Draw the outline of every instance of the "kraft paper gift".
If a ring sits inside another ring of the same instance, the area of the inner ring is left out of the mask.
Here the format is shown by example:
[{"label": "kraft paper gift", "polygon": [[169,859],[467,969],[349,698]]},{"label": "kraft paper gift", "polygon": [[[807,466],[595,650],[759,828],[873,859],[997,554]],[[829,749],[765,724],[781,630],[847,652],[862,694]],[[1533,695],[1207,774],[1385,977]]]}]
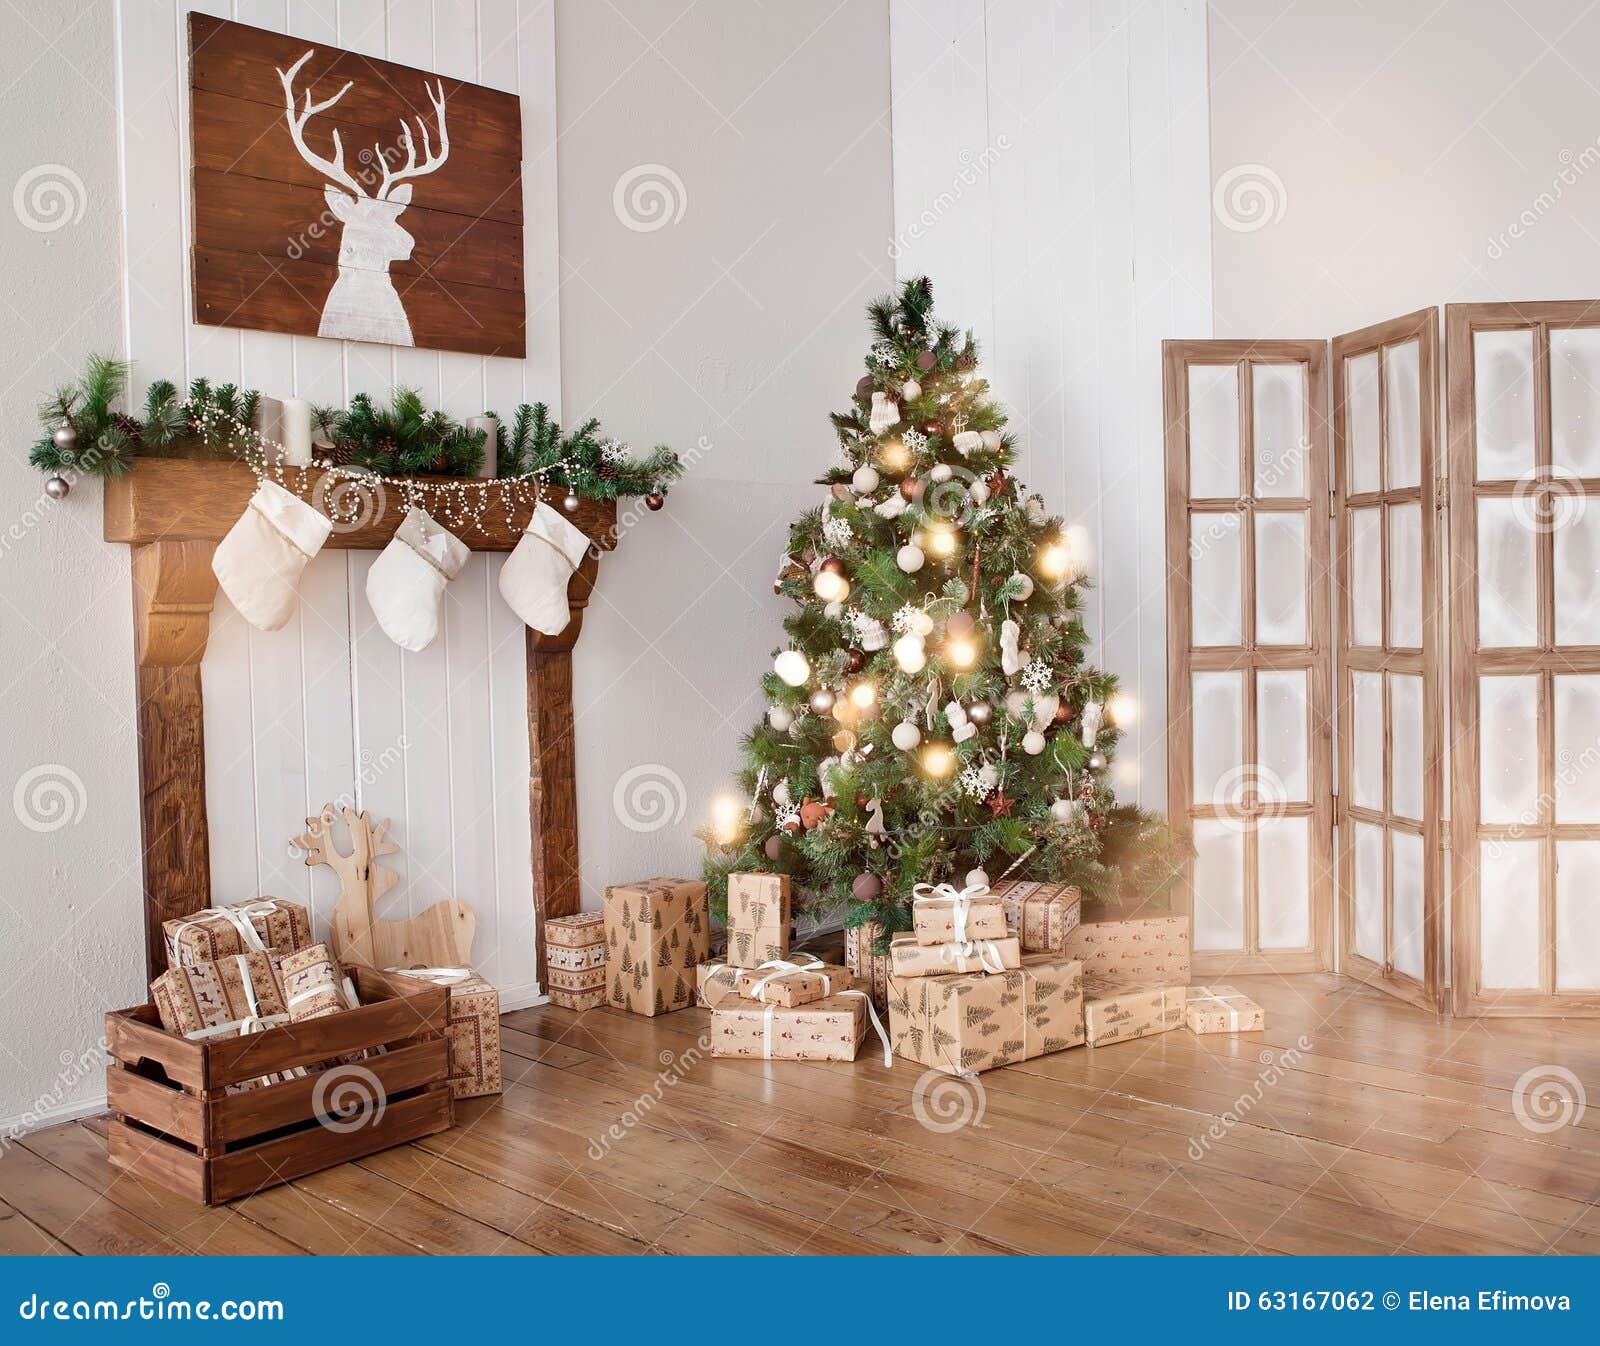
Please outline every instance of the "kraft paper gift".
[{"label": "kraft paper gift", "polygon": [[697,880],[659,878],[606,888],[605,922],[610,1006],[650,1017],[688,1007],[693,1001],[696,965],[708,959],[710,936],[705,883]]},{"label": "kraft paper gift", "polygon": [[1089,1046],[1101,1046],[1163,1033],[1181,1025],[1184,1020],[1187,987],[1177,984],[1133,988],[1086,981],[1084,1004],[1084,1021]]},{"label": "kraft paper gift", "polygon": [[560,991],[553,989],[548,992],[550,1001],[555,1006],[580,1013],[606,1005],[608,996],[607,988],[602,984],[597,987],[581,992]]},{"label": "kraft paper gift", "polygon": [[311,921],[306,908],[296,903],[266,897],[209,909],[164,922],[163,931],[170,966],[192,965],[242,953],[270,951],[285,955],[313,945]]},{"label": "kraft paper gift", "polygon": [[1133,986],[1186,985],[1190,975],[1190,945],[1188,917],[1177,916],[1079,924],[1066,938],[1065,954],[1083,961],[1086,979],[1110,985]]},{"label": "kraft paper gift", "polygon": [[797,954],[789,960],[775,960],[759,968],[741,970],[735,987],[742,998],[793,1008],[854,988],[854,975],[843,966],[824,963],[813,955]]},{"label": "kraft paper gift", "polygon": [[856,976],[857,988],[866,991],[878,1010],[886,1010],[888,1002],[888,986],[891,969],[888,955],[873,952],[885,929],[879,922],[870,920],[858,926],[847,927],[845,931],[845,965]]},{"label": "kraft paper gift", "polygon": [[594,944],[577,948],[548,945],[546,951],[547,966],[551,969],[557,969],[568,972],[600,971],[602,982],[606,958],[606,949],[602,932],[601,938]]},{"label": "kraft paper gift", "polygon": [[919,944],[913,934],[899,934],[890,943],[890,969],[892,978],[910,978],[952,974],[989,972],[998,973],[1018,968],[1022,962],[1019,941],[1012,937],[933,945]]},{"label": "kraft paper gift", "polygon": [[991,891],[1002,901],[1008,934],[1018,937],[1024,951],[1029,953],[1060,952],[1064,950],[1068,936],[1080,923],[1081,893],[1075,886],[1027,881],[998,882]]},{"label": "kraft paper gift", "polygon": [[738,979],[744,970],[731,964],[706,962],[699,965],[696,972],[696,990],[697,1004],[714,1010],[724,1002],[738,998]]},{"label": "kraft paper gift", "polygon": [[748,968],[788,956],[790,933],[790,881],[787,875],[760,873],[744,873],[729,875],[727,913],[728,961],[736,966]]},{"label": "kraft paper gift", "polygon": [[503,1089],[498,991],[484,978],[465,967],[391,969],[387,971],[448,988],[446,1040],[448,1047],[448,1081],[454,1098],[468,1098],[501,1093]]},{"label": "kraft paper gift", "polygon": [[1075,960],[1048,955],[1028,959],[1021,967],[998,974],[964,974],[892,979],[890,985],[891,1036],[895,1053],[951,1075],[968,1075],[1083,1044],[1084,1038],[1082,966]]},{"label": "kraft paper gift", "polygon": [[548,968],[546,978],[548,991],[579,992],[591,990],[597,987],[604,989],[606,980],[604,966],[574,971],[563,969],[552,966]]},{"label": "kraft paper gift", "polygon": [[916,884],[913,890],[912,905],[913,930],[917,943],[926,946],[1006,938],[1008,934],[1003,906],[999,899],[990,894],[986,885],[976,885],[960,890],[949,884]]},{"label": "kraft paper gift", "polygon": [[[245,1036],[288,1023],[280,956],[273,952],[252,951],[186,966],[173,966],[151,984],[151,996],[163,1028],[194,1040]],[[228,1086],[229,1094],[247,1091],[309,1073],[302,1067],[286,1073],[269,1075]]]},{"label": "kraft paper gift", "polygon": [[726,999],[712,1012],[711,1053],[713,1057],[806,1061],[854,1061],[869,1025],[877,1030],[884,1047],[884,1064],[890,1064],[889,1042],[866,993],[853,989],[795,1008],[734,998]]},{"label": "kraft paper gift", "polygon": [[321,1017],[359,1006],[360,1002],[353,984],[339,966],[326,943],[318,943],[282,957],[281,971],[288,1017],[291,1023]]},{"label": "kraft paper gift", "polygon": [[605,943],[604,914],[596,912],[548,918],[543,925],[547,945],[552,951],[556,948],[582,948]]},{"label": "kraft paper gift", "polygon": [[1258,1004],[1232,987],[1224,985],[1212,987],[1188,987],[1183,1021],[1195,1034],[1246,1032],[1264,1028],[1264,1012]]}]

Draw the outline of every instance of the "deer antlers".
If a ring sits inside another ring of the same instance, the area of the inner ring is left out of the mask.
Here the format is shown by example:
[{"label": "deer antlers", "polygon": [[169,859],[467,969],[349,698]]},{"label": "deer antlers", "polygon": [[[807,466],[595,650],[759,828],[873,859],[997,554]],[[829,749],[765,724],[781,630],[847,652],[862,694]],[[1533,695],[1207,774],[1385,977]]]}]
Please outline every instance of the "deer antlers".
[{"label": "deer antlers", "polygon": [[[346,169],[339,129],[332,129],[334,157],[331,161],[310,149],[304,138],[304,129],[312,117],[334,106],[354,84],[348,80],[336,94],[321,102],[313,103],[310,90],[305,91],[303,108],[297,112],[293,83],[296,76],[315,52],[315,48],[307,50],[288,70],[276,70],[285,91],[287,122],[294,143],[303,160],[329,179],[365,199],[368,195],[358,180]],[[406,152],[406,162],[398,172],[390,172],[389,157],[380,144],[374,144],[373,154],[384,175],[374,199],[390,201],[392,192],[406,182],[434,172],[448,160],[450,150],[443,85],[439,79],[434,87],[424,86],[438,123],[439,147],[435,153],[425,121],[420,116],[416,119],[423,146],[423,163],[418,163],[414,137],[407,121],[401,118],[401,140]]]}]

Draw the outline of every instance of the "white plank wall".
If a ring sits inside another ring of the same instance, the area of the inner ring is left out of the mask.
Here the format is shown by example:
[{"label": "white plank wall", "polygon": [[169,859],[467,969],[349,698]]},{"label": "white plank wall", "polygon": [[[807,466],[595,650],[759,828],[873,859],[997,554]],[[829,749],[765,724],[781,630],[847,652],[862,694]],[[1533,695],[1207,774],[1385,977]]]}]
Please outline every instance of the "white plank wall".
[{"label": "white plank wall", "polygon": [[891,0],[891,67],[897,271],[901,277],[929,273],[943,318],[974,329],[986,353],[986,372],[1024,442],[1019,474],[1065,516],[1087,551],[1093,580],[1087,622],[1100,664],[1117,673],[1138,707],[1115,769],[1122,796],[1159,810],[1165,808],[1165,574],[1160,343],[1163,338],[1210,336],[1212,331],[1206,20],[1204,0],[988,0]]},{"label": "white plank wall", "polygon": [[[135,362],[134,397],[156,376],[183,384],[196,375],[332,404],[404,383],[459,417],[494,408],[506,417],[520,401],[546,400],[559,414],[559,313],[557,297],[554,17],[552,0],[121,0],[118,6],[126,237],[126,348]],[[197,326],[189,318],[186,11],[193,9],[503,89],[523,99],[528,359],[489,358]],[[447,895],[466,899],[479,913],[474,961],[513,1007],[535,997],[523,629],[498,596],[499,557],[477,555],[447,590],[443,634],[419,656],[402,653],[380,631],[365,600],[365,576],[377,553],[327,551],[314,560],[301,582],[299,610],[283,630],[266,634],[249,629],[219,593],[204,665],[206,756],[213,892],[219,903],[268,893],[313,903],[323,933],[338,890],[329,870],[308,870],[287,844],[308,814],[330,799],[345,799],[392,818],[401,876],[383,915],[402,918]]]}]

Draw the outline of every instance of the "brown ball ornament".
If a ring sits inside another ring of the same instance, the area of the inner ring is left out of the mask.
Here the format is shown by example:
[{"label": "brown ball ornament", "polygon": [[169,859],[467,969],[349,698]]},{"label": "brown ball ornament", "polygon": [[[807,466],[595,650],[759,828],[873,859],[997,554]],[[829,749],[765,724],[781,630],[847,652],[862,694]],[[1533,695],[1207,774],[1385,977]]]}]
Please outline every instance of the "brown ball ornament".
[{"label": "brown ball ornament", "polygon": [[780,858],[783,850],[783,835],[775,832],[764,844],[764,854],[769,861],[777,862]]},{"label": "brown ball ornament", "polygon": [[922,487],[920,480],[914,477],[908,476],[899,483],[899,492],[906,501],[913,502],[917,499]]},{"label": "brown ball ornament", "polygon": [[871,902],[881,895],[883,888],[882,880],[879,876],[870,872],[864,872],[855,877],[852,883],[852,897],[859,902]]},{"label": "brown ball ornament", "polygon": [[846,653],[846,670],[851,673],[859,672],[864,667],[865,661],[865,654],[859,649],[849,649]]},{"label": "brown ball ornament", "polygon": [[650,492],[645,497],[645,503],[648,509],[654,512],[663,509],[665,502],[665,496],[658,492]]},{"label": "brown ball ornament", "polygon": [[918,369],[927,373],[937,367],[938,361],[934,351],[923,351],[917,356],[916,363]]},{"label": "brown ball ornament", "polygon": [[977,701],[967,706],[967,714],[970,722],[981,727],[989,724],[992,717],[992,709],[987,702]]},{"label": "brown ball ornament", "polygon": [[938,436],[943,434],[944,430],[942,422],[935,420],[926,422],[924,429],[926,434],[930,436]]},{"label": "brown ball ornament", "polygon": [[844,577],[846,573],[846,568],[843,562],[836,557],[828,557],[820,563],[819,570]]},{"label": "brown ball ornament", "polygon": [[1072,708],[1065,700],[1059,700],[1053,715],[1053,722],[1057,724],[1064,724],[1069,722],[1073,713]]},{"label": "brown ball ornament", "polygon": [[873,380],[867,376],[863,376],[858,382],[855,389],[857,398],[869,398],[874,389]]},{"label": "brown ball ornament", "polygon": [[958,610],[950,615],[946,621],[946,634],[954,639],[969,636],[975,628],[976,623],[971,614],[963,610]]},{"label": "brown ball ornament", "polygon": [[819,715],[827,714],[835,705],[835,694],[827,688],[819,688],[811,693],[808,703],[812,711]]}]

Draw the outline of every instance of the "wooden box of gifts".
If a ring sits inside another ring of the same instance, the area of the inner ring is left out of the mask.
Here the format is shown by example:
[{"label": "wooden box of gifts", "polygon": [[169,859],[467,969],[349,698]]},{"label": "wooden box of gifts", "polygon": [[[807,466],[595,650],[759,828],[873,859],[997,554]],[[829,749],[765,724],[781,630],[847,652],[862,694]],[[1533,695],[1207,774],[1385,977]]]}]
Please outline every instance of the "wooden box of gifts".
[{"label": "wooden box of gifts", "polygon": [[186,1037],[163,1029],[154,1003],[106,1015],[110,1163],[196,1202],[219,1204],[392,1146],[445,1130],[453,1124],[453,1102],[447,1079],[447,991],[357,966],[341,970],[353,980],[361,1005],[231,1036]]}]

